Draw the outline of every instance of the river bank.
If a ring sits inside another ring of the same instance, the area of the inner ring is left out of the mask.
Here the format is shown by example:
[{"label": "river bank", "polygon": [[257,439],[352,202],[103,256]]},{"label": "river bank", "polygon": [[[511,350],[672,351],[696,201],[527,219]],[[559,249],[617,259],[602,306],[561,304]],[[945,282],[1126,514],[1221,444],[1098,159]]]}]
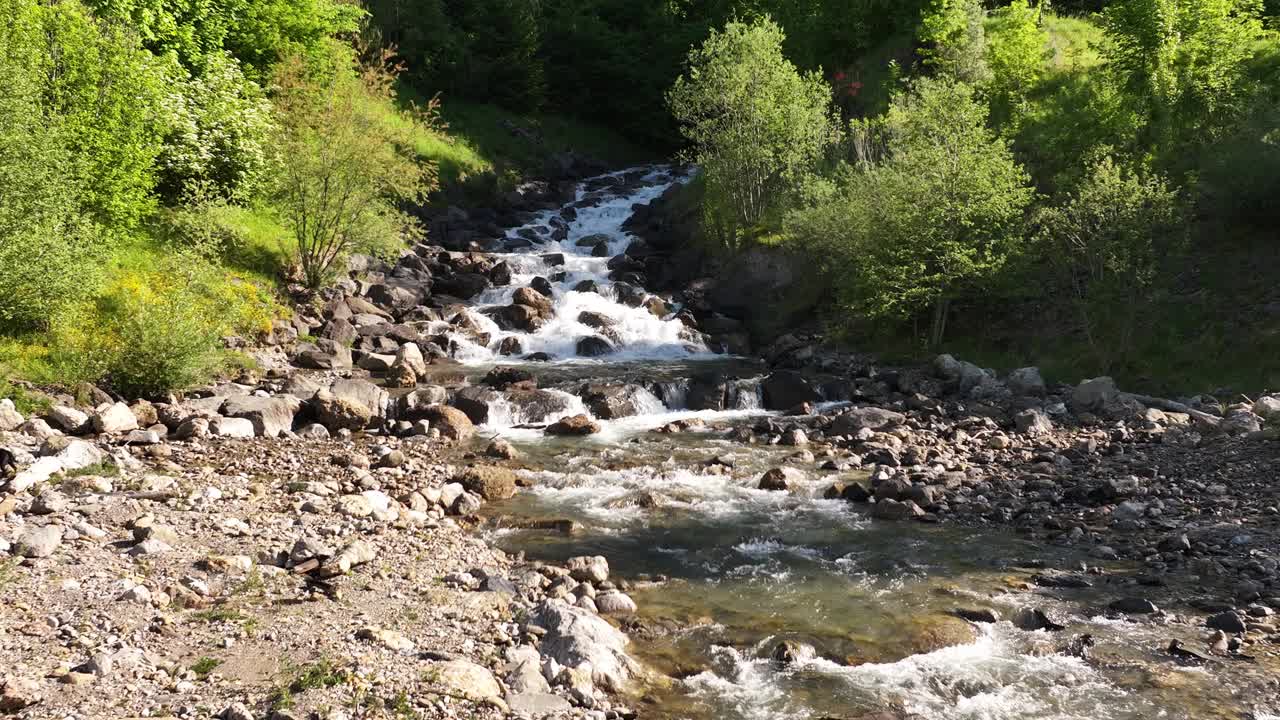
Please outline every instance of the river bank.
[{"label": "river bank", "polygon": [[361,257],[339,285],[304,302],[257,353],[262,372],[162,402],[60,399],[34,419],[0,410],[9,470],[0,501],[0,536],[10,557],[0,587],[5,608],[6,709],[30,716],[306,717],[823,717],[1040,718],[1263,717],[1277,708],[1279,483],[1272,477],[1280,446],[1262,428],[1275,400],[1226,405],[1208,397],[1174,402],[1128,395],[1105,379],[1051,386],[1029,368],[1004,377],[944,355],[925,368],[884,368],[798,335],[783,336],[753,359],[722,356],[741,331],[713,306],[643,290],[673,256],[627,231],[633,213],[683,180],[677,169],[658,167],[522,187],[501,211],[452,209],[432,222],[434,245],[418,245],[391,264]]}]

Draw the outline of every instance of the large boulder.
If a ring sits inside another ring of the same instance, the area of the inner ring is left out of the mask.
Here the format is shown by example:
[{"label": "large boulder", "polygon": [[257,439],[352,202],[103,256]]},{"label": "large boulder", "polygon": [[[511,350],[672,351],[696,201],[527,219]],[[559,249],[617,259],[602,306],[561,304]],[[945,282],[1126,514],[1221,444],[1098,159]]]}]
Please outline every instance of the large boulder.
[{"label": "large boulder", "polygon": [[7,399],[0,399],[0,432],[11,432],[20,428],[26,420],[22,414],[18,412],[12,400]]},{"label": "large boulder", "polygon": [[425,673],[431,684],[441,688],[449,695],[468,699],[472,701],[491,704],[505,711],[506,707],[501,687],[491,671],[470,661],[462,660],[432,663]]},{"label": "large boulder", "polygon": [[385,417],[390,398],[389,394],[382,388],[367,380],[355,379],[338,379],[331,385],[330,390],[334,396],[364,406],[369,412],[371,417],[376,419]]},{"label": "large boulder", "polygon": [[53,426],[69,434],[80,434],[90,429],[90,419],[87,414],[77,409],[62,405],[54,405],[46,414],[45,418]]},{"label": "large boulder", "polygon": [[421,418],[427,420],[432,428],[438,430],[441,436],[458,441],[463,441],[471,438],[475,433],[475,426],[466,414],[456,408],[443,405],[434,405],[423,409],[421,413]]},{"label": "large boulder", "polygon": [[535,308],[525,305],[514,304],[502,307],[487,312],[501,329],[509,331],[536,332],[545,322],[544,318]]},{"label": "large boulder", "polygon": [[105,404],[97,408],[91,419],[94,432],[100,434],[119,434],[138,429],[137,419],[127,404],[120,402]]},{"label": "large boulder", "polygon": [[256,435],[262,437],[277,437],[292,430],[295,418],[301,406],[301,401],[291,394],[272,397],[242,396],[229,398],[223,406],[222,413],[228,417],[248,419],[252,424]]},{"label": "large boulder", "polygon": [[893,411],[875,407],[860,407],[851,409],[842,414],[835,417],[830,428],[831,434],[846,435],[852,435],[863,429],[875,431],[880,431],[896,427],[904,423],[906,418],[903,414]]},{"label": "large boulder", "polygon": [[536,607],[531,621],[547,631],[541,642],[540,650],[543,655],[568,668],[583,669],[590,668],[591,678],[596,685],[615,692],[623,689],[628,679],[638,671],[638,665],[625,653],[629,640],[627,636],[594,613],[558,600],[549,600]]},{"label": "large boulder", "polygon": [[820,401],[821,397],[804,376],[794,371],[785,370],[771,373],[762,384],[764,405],[768,410],[786,410],[804,403]]},{"label": "large boulder", "polygon": [[1105,410],[1109,407],[1114,405],[1118,398],[1119,392],[1115,382],[1111,377],[1104,376],[1081,382],[1072,392],[1071,403],[1074,410],[1081,411],[1096,412]]},{"label": "large boulder", "polygon": [[512,302],[516,305],[528,307],[536,311],[539,316],[545,318],[550,317],[553,312],[553,305],[551,299],[542,293],[531,288],[519,288],[514,292]]},{"label": "large boulder", "polygon": [[452,403],[454,407],[466,414],[470,421],[477,425],[483,425],[489,423],[489,415],[491,406],[502,399],[502,394],[490,388],[481,386],[470,386],[462,388],[456,392]]},{"label": "large boulder", "polygon": [[515,495],[516,489],[516,475],[511,469],[493,466],[474,466],[463,471],[453,481],[462,485],[465,489],[491,501],[507,499]]},{"label": "large boulder", "polygon": [[933,362],[933,368],[936,375],[954,385],[956,390],[962,394],[968,394],[974,388],[984,384],[993,379],[992,375],[985,370],[970,362],[958,360],[950,355],[944,354],[936,357]]},{"label": "large boulder", "polygon": [[325,389],[317,392],[308,403],[312,414],[320,424],[331,430],[361,430],[368,426],[373,416],[368,407],[361,403],[346,397],[339,397],[329,390]]},{"label": "large boulder", "polygon": [[597,357],[610,354],[615,351],[615,347],[606,339],[599,336],[592,335],[581,338],[577,343],[575,348],[577,355],[584,357]]},{"label": "large boulder", "polygon": [[1019,412],[1014,417],[1015,425],[1019,433],[1035,436],[1051,433],[1053,429],[1053,423],[1046,413],[1038,409],[1032,408]]},{"label": "large boulder", "polygon": [[1013,371],[1008,375],[1007,384],[1010,391],[1016,396],[1026,396],[1041,397],[1045,395],[1047,390],[1046,383],[1037,367],[1025,367]]}]

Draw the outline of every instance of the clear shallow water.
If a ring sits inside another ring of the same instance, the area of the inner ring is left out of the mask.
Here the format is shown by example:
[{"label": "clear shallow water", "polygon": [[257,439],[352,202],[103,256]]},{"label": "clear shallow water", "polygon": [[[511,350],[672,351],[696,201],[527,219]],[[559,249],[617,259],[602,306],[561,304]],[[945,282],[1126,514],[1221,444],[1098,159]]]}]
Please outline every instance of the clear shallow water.
[{"label": "clear shallow water", "polygon": [[[1118,596],[1140,594],[1176,608],[1180,590],[1100,586],[1091,590],[1037,591],[1027,585],[1029,561],[1070,568],[1082,558],[1034,545],[1008,533],[872,521],[855,506],[821,497],[834,482],[860,476],[817,470],[823,459],[796,458],[797,448],[742,444],[724,438],[727,428],[765,418],[752,380],[763,371],[757,363],[714,355],[676,320],[620,304],[607,277],[607,261],[574,244],[583,236],[605,233],[611,253],[621,253],[632,240],[620,229],[634,203],[656,198],[672,181],[662,169],[649,173],[650,185],[578,210],[565,239],[506,256],[516,273],[512,286],[487,292],[480,305],[507,304],[515,288],[562,270],[568,275],[553,283],[556,318],[536,333],[504,333],[480,313],[472,313],[492,336],[489,347],[463,347],[464,370],[441,370],[476,380],[497,362],[533,370],[541,387],[567,393],[587,381],[615,380],[666,388],[643,399],[640,416],[601,422],[603,432],[586,438],[547,438],[541,430],[514,425],[559,419],[522,417],[498,400],[481,435],[509,438],[520,449],[532,489],[486,509],[495,519],[490,539],[505,549],[552,561],[583,554],[606,554],[617,577],[635,579],[640,615],[627,625],[637,655],[655,672],[642,682],[642,717],[700,719],[849,718],[891,709],[939,720],[1135,720],[1141,718],[1269,718],[1245,713],[1277,709],[1264,692],[1271,667],[1181,668],[1158,652],[1174,636],[1197,646],[1205,635],[1190,626],[1164,627],[1105,618],[1099,609]],[[731,411],[688,411],[680,388],[684,379],[709,372],[742,379]],[[1023,607],[1042,607],[1069,628],[1061,633],[1023,632],[1007,622],[975,627],[950,615],[956,607],[997,609],[1006,619]],[[577,340],[596,331],[576,321],[583,310],[613,317],[620,345],[615,355],[590,359],[573,357]],[[755,488],[764,469],[788,464],[804,473],[790,493]],[[526,352],[551,352],[552,363],[509,363],[493,351],[508,336],[518,336]],[[816,655],[784,668],[768,659],[773,647],[785,640],[811,644]],[[1059,651],[1081,632],[1098,639],[1089,663]],[[677,435],[653,432],[670,422],[697,419],[706,427]],[[524,528],[569,519],[578,527],[572,535]],[[572,291],[585,278],[599,283],[601,294]],[[540,256],[564,251],[565,266],[551,268]],[[566,415],[588,411],[575,396]],[[550,211],[527,227],[546,225]]]}]

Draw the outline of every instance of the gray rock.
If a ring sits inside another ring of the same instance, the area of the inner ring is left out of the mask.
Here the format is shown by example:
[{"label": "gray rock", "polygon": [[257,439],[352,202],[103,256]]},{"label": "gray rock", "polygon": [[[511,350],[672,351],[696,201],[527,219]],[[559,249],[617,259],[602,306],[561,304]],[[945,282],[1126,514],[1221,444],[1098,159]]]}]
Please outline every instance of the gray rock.
[{"label": "gray rock", "polygon": [[830,433],[842,435],[853,435],[862,430],[878,431],[896,427],[905,422],[905,416],[900,413],[875,407],[862,407],[851,409],[844,413],[835,417],[830,428]]},{"label": "gray rock", "polygon": [[1071,403],[1074,409],[1096,412],[1107,408],[1115,403],[1118,397],[1118,389],[1113,379],[1109,377],[1104,376],[1082,382],[1072,392]]},{"label": "gray rock", "polygon": [[1220,630],[1227,633],[1243,633],[1248,629],[1240,614],[1234,611],[1227,611],[1208,617],[1205,623],[1208,628],[1216,630]]},{"label": "gray rock", "polygon": [[1010,373],[1007,382],[1009,389],[1014,395],[1021,396],[1043,397],[1047,392],[1046,384],[1037,367],[1028,367],[1015,370]]},{"label": "gray rock", "polygon": [[903,501],[888,499],[879,500],[871,506],[871,516],[877,519],[897,521],[913,519],[922,517],[926,514],[920,507],[910,500]]},{"label": "gray rock", "polygon": [[60,525],[52,524],[41,527],[32,527],[25,530],[19,535],[13,549],[15,555],[28,558],[43,558],[51,556],[61,544],[64,532],[64,528]]},{"label": "gray rock", "polygon": [[543,655],[566,667],[579,669],[589,663],[594,684],[615,692],[623,689],[628,680],[639,668],[626,652],[629,638],[597,615],[559,600],[548,600],[535,608],[531,619],[534,625],[547,629],[540,646]]},{"label": "gray rock", "polygon": [[22,414],[18,412],[12,400],[6,398],[0,400],[0,432],[10,432],[18,430],[26,421]]},{"label": "gray rock", "polygon": [[1130,597],[1116,600],[1109,604],[1109,608],[1114,611],[1126,614],[1153,614],[1159,611],[1156,605],[1149,600],[1142,598],[1136,598]]},{"label": "gray rock", "polygon": [[256,437],[256,432],[252,421],[244,418],[232,418],[218,417],[209,422],[209,431],[211,435],[216,437],[248,439]]},{"label": "gray rock", "polygon": [[577,556],[569,559],[566,563],[566,567],[570,572],[572,578],[581,582],[589,582],[597,585],[604,582],[608,579],[610,570],[607,559],[602,556]]},{"label": "gray rock", "polygon": [[1051,433],[1053,429],[1053,424],[1049,416],[1039,409],[1031,408],[1017,413],[1014,417],[1015,426],[1020,433],[1033,436]]},{"label": "gray rock", "polygon": [[634,614],[637,610],[637,606],[633,599],[619,591],[609,591],[597,595],[594,599],[598,612],[603,615],[616,616],[625,616]]},{"label": "gray rock", "polygon": [[344,430],[354,431],[363,429],[371,422],[373,415],[367,406],[349,398],[339,398],[329,390],[325,389],[316,392],[308,404],[313,415],[320,424],[333,431]]},{"label": "gray rock", "polygon": [[1253,404],[1252,411],[1254,414],[1266,420],[1280,420],[1280,396],[1265,396],[1260,398]]},{"label": "gray rock", "polygon": [[460,696],[479,702],[485,702],[505,709],[506,705],[501,688],[496,679],[488,669],[464,660],[433,663],[427,670],[425,674],[435,686],[442,688],[449,694]]},{"label": "gray rock", "polygon": [[793,468],[783,467],[769,469],[761,477],[757,485],[758,489],[772,491],[789,491],[803,479],[803,473]]},{"label": "gray rock", "polygon": [[114,434],[123,433],[138,429],[137,419],[129,406],[120,402],[100,406],[95,412],[91,421],[94,432],[100,434]]},{"label": "gray rock", "polygon": [[282,395],[274,397],[242,396],[229,398],[223,406],[222,413],[228,417],[247,419],[252,423],[256,436],[274,438],[292,430],[295,417],[301,407],[301,400],[291,395]]},{"label": "gray rock", "polygon": [[80,434],[90,429],[90,419],[87,414],[71,407],[56,405],[51,408],[46,415],[46,419],[54,426],[70,434]]}]

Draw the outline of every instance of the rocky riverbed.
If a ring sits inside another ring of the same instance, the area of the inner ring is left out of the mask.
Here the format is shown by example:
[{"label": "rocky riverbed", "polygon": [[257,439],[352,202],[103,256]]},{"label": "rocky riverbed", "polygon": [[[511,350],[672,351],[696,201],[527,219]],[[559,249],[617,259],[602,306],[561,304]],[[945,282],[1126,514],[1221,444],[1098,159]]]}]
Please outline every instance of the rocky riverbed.
[{"label": "rocky riverbed", "polygon": [[658,166],[520,188],[501,211],[453,209],[430,222],[435,245],[417,245],[392,263],[356,257],[349,276],[320,295],[299,294],[297,313],[251,349],[261,370],[177,397],[131,400],[86,388],[26,417],[0,399],[0,659],[5,663],[0,711],[26,717],[311,717],[1102,718],[1268,718],[1280,708],[1280,473],[1280,446],[1265,425],[1280,414],[1280,398],[1153,398],[1125,393],[1106,377],[1054,385],[1030,367],[1002,375],[944,355],[923,367],[886,368],[795,331],[742,358],[719,354],[751,346],[742,322],[699,282],[670,295],[646,292],[680,255],[653,238],[653,202],[683,180],[678,170]]}]

